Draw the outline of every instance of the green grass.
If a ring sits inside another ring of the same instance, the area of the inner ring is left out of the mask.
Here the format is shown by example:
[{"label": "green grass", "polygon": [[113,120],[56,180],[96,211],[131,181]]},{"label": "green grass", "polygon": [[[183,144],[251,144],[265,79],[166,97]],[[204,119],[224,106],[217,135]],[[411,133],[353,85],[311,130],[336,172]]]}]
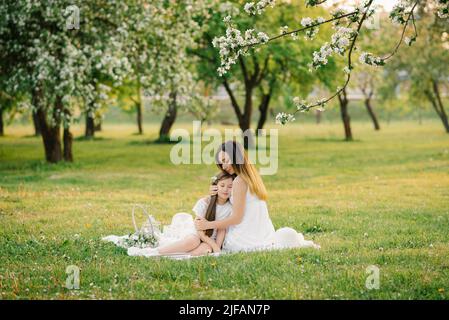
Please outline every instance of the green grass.
[{"label": "green grass", "polygon": [[[170,145],[151,144],[146,142],[156,138],[157,126],[145,127],[147,134],[142,137],[134,135],[135,129],[133,125],[105,125],[97,140],[89,141],[78,140],[74,142],[75,163],[71,164],[48,165],[43,160],[43,148],[40,138],[28,137],[32,132],[31,127],[7,127],[7,136],[0,139],[0,299],[74,299],[78,298],[161,299],[177,298],[194,299],[449,299],[449,137],[437,121],[420,125],[410,122],[396,122],[384,126],[381,132],[374,132],[369,123],[354,123],[355,142],[341,141],[342,129],[340,123],[317,126],[313,124],[293,125],[280,129],[279,169],[277,175],[264,177],[269,193],[269,211],[275,227],[291,226],[322,245],[321,251],[305,249],[230,255],[217,258],[207,257],[186,261],[128,257],[125,251],[100,241],[100,237],[109,234],[124,234],[132,230],[130,213],[132,203],[148,203],[153,214],[164,223],[169,223],[171,216],[178,211],[189,211],[197,199],[207,193],[210,176],[216,172],[215,166],[199,165],[174,166],[169,161]],[[66,269],[70,264],[81,268],[81,290],[65,289]],[[370,264],[380,267],[380,290],[369,290],[365,287],[366,269]],[[80,136],[83,128],[77,127],[74,135]]]}]

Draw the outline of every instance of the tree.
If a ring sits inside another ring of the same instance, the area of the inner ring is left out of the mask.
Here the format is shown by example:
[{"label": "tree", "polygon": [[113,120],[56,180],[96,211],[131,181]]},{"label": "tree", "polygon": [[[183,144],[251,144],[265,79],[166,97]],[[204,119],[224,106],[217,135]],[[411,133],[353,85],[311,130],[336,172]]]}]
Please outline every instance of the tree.
[{"label": "tree", "polygon": [[[237,28],[244,28],[252,23],[252,18],[237,16],[233,21],[231,17],[237,13],[242,1],[234,1],[220,4],[211,14],[212,16],[204,33],[198,40],[199,44],[198,48],[190,52],[201,59],[198,69],[202,79],[207,79],[217,87],[221,85],[225,88],[241,130],[245,133],[245,147],[254,145],[254,141],[250,131],[255,107],[259,110],[259,117],[256,130],[264,127],[269,112],[270,104],[287,86],[292,86],[299,92],[306,94],[311,91],[314,80],[307,71],[307,60],[305,56],[311,54],[314,48],[307,40],[303,39],[281,43],[276,43],[269,47],[262,48],[257,54],[253,52],[237,57],[236,65],[223,77],[217,75],[216,69],[220,67],[220,57],[223,52],[217,53],[213,47],[219,46],[224,37],[219,36],[226,31],[223,21],[228,25],[228,33],[241,39],[252,38],[257,39],[258,35],[249,29],[243,36]],[[256,20],[254,25],[258,28],[268,29],[272,32],[288,32],[287,28],[278,28],[286,21],[294,19],[296,14],[302,10],[296,0],[289,3],[283,3],[279,5],[279,10],[267,16]],[[292,34],[293,38],[297,38],[297,34]],[[316,10],[317,15],[322,10]],[[223,48],[225,52],[230,48]]]},{"label": "tree", "polygon": [[[149,19],[154,22],[148,27],[142,26],[141,30],[137,29],[133,40],[132,50],[139,54],[132,59],[136,75],[135,80],[137,84],[137,99],[134,100],[136,104],[138,120],[142,113],[141,90],[145,96],[150,97],[153,109],[165,113],[159,132],[158,142],[169,142],[169,133],[175,121],[180,107],[184,108],[191,99],[196,83],[193,66],[194,61],[187,56],[187,49],[195,46],[195,39],[201,31],[201,26],[195,21],[200,17],[204,17],[209,7],[216,0],[187,0],[185,1],[161,1],[151,2],[146,5],[150,12],[157,15],[158,19]],[[142,40],[140,31],[144,31]]]},{"label": "tree", "polygon": [[342,121],[344,126],[345,138],[346,141],[352,141],[353,139],[351,127],[350,122],[350,118],[348,110],[349,99],[348,101],[347,95],[346,88],[342,88],[344,89],[338,94],[338,98],[340,106],[340,112]]},{"label": "tree", "polygon": [[4,136],[5,132],[5,129],[4,129],[6,125],[4,120],[6,112],[7,112],[14,108],[14,99],[9,94],[5,92],[0,90],[0,136]]},{"label": "tree", "polygon": [[[7,0],[0,3],[1,21],[0,33],[1,43],[0,58],[8,62],[7,74],[12,74],[6,84],[14,96],[21,91],[30,96],[30,107],[36,114],[42,134],[46,160],[52,163],[60,162],[64,157],[68,162],[73,159],[71,150],[72,140],[70,129],[74,109],[83,101],[92,102],[101,94],[95,90],[96,78],[108,77],[119,83],[128,69],[127,59],[120,54],[123,36],[118,28],[114,28],[122,19],[128,5],[118,1],[96,0],[74,6],[68,1],[17,1]],[[61,144],[60,126],[64,128],[63,133],[64,153]]]},{"label": "tree", "polygon": [[377,86],[381,80],[380,77],[380,73],[375,69],[364,67],[363,66],[356,72],[355,77],[356,81],[354,87],[360,90],[364,97],[363,101],[374,127],[376,131],[380,130],[379,120],[375,112],[372,104],[372,100],[376,90]]},{"label": "tree", "polygon": [[[219,74],[223,75],[230,71],[232,66],[240,61],[241,56],[248,53],[250,49],[255,47],[259,48],[268,43],[272,43],[281,38],[302,32],[313,36],[317,34],[319,26],[332,23],[335,30],[330,42],[326,42],[318,51],[314,52],[311,68],[316,69],[324,67],[335,53],[346,57],[347,63],[345,68],[346,78],[342,87],[328,97],[311,103],[298,99],[299,103],[295,112],[304,112],[316,107],[322,107],[328,102],[336,97],[341,97],[351,78],[351,72],[354,67],[353,54],[363,26],[366,22],[376,11],[373,0],[365,0],[347,12],[342,7],[331,13],[331,17],[327,19],[321,18],[314,19],[307,17],[301,20],[302,27],[274,36],[268,36],[265,32],[257,31],[252,28],[242,32],[230,23],[232,16],[228,20],[228,27],[224,36],[215,39],[215,45],[220,51],[221,65],[217,70]],[[383,56],[376,56],[372,53],[364,52],[360,53],[359,62],[374,66],[382,66],[396,54],[404,39],[405,34],[409,26],[413,26],[414,34],[411,39],[416,40],[417,34],[415,19],[415,10],[420,0],[412,1],[399,1],[390,13],[390,17],[393,22],[402,25],[401,37],[390,54]],[[251,16],[257,16],[262,14],[271,7],[275,6],[275,0],[262,0],[255,2],[247,2],[244,6],[245,12]],[[430,7],[436,12],[440,18],[445,19],[449,17],[449,2],[445,0],[428,1]],[[278,122],[284,124],[295,119],[293,114],[278,114]],[[313,7],[323,4],[327,0],[306,0],[306,5]]]},{"label": "tree", "polygon": [[[447,24],[436,17],[429,7],[423,6],[420,11],[420,20],[418,31],[421,36],[422,41],[416,42],[409,39],[404,40],[409,44],[413,46],[407,52],[403,52],[400,57],[395,62],[388,66],[388,71],[394,75],[396,82],[402,83],[409,93],[410,100],[415,104],[419,104],[423,101],[427,101],[434,110],[441,121],[446,132],[449,133],[449,120],[442,96],[442,91],[444,87],[448,83],[449,75],[448,64],[449,66],[449,36],[448,38],[449,27]],[[397,70],[402,71],[407,76],[399,76]]]}]

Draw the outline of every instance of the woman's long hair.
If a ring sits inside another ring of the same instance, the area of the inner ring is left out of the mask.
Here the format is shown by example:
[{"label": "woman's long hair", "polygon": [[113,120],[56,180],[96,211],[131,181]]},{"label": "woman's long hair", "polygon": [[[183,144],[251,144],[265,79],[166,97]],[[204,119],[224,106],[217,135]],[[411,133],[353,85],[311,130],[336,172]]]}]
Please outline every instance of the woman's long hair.
[{"label": "woman's long hair", "polygon": [[225,172],[222,167],[218,158],[220,151],[227,153],[231,160],[231,164],[233,168],[235,173],[243,179],[247,184],[251,193],[257,195],[258,198],[262,200],[267,200],[267,192],[261,177],[254,165],[250,163],[248,157],[241,144],[235,141],[228,141],[223,143],[217,152],[215,157],[216,163],[219,169]]},{"label": "woman's long hair", "polygon": [[[215,221],[216,217],[216,209],[218,197],[218,194],[210,197],[209,205],[208,205],[205,216],[205,219],[209,221]],[[222,171],[213,178],[216,178],[212,181],[211,185],[218,185],[219,182],[226,179],[230,178],[234,179],[234,175],[230,175],[229,173]],[[213,229],[209,229],[207,230],[206,231],[206,235],[210,237],[211,237],[213,233]]]}]

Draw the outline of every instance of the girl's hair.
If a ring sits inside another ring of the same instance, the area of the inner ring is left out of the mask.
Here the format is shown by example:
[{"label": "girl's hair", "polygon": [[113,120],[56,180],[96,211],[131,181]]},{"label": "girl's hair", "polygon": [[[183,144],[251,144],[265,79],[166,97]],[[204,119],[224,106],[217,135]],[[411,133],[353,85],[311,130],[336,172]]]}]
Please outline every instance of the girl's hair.
[{"label": "girl's hair", "polygon": [[[215,221],[216,217],[216,209],[218,197],[218,193],[217,195],[210,196],[210,200],[205,214],[205,219],[209,221]],[[212,181],[211,185],[218,185],[219,182],[223,180],[231,178],[233,179],[235,176],[223,171],[213,177],[216,178]],[[213,233],[213,229],[208,229],[210,230],[206,230],[206,235],[210,237],[211,237]]]},{"label": "girl's hair", "polygon": [[241,177],[247,184],[251,193],[257,195],[258,198],[262,200],[267,200],[267,192],[261,177],[254,165],[249,161],[248,157],[241,144],[235,141],[228,141],[223,143],[217,152],[215,157],[216,163],[219,169],[225,172],[222,167],[218,158],[221,151],[227,153],[231,160],[231,164],[234,170],[235,174]]}]

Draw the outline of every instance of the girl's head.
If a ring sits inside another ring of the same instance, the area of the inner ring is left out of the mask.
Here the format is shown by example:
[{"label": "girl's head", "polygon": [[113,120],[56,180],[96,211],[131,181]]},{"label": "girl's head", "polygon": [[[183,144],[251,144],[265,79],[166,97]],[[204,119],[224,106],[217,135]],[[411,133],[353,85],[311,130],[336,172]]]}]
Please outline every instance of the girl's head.
[{"label": "girl's head", "polygon": [[[211,196],[208,207],[206,211],[205,218],[209,221],[214,221],[216,217],[216,208],[219,198],[223,202],[228,201],[231,194],[232,188],[232,183],[235,176],[226,172],[222,171],[214,177],[213,182],[212,180],[212,185],[217,185],[218,189],[217,195]],[[209,237],[213,234],[213,230],[207,230],[206,233]]]},{"label": "girl's head", "polygon": [[234,174],[239,176],[247,183],[251,193],[256,194],[260,200],[267,200],[267,193],[262,180],[258,172],[254,166],[249,160],[241,144],[235,141],[227,141],[221,145],[215,156],[217,165],[220,170],[229,174]]},{"label": "girl's head", "polygon": [[218,188],[217,196],[217,200],[227,201],[229,198],[231,194],[232,188],[232,183],[235,176],[230,174],[226,172],[221,172],[215,176],[212,182],[212,185],[216,185]]}]

